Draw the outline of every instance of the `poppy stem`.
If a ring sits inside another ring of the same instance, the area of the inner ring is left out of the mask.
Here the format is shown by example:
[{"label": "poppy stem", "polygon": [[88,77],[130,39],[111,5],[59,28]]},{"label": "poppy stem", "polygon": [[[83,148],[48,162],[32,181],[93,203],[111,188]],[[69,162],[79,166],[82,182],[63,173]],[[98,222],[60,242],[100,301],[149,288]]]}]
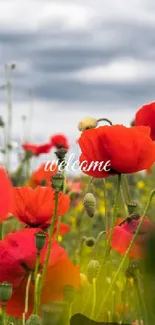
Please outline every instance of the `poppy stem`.
[{"label": "poppy stem", "polygon": [[47,253],[44,266],[41,279],[40,284],[40,296],[41,294],[41,293],[43,286],[46,274],[47,269],[50,256],[52,244],[52,239],[54,230],[54,226],[56,219],[57,215],[58,201],[59,195],[59,191],[55,191],[55,203],[54,216],[53,216],[49,231],[49,241],[47,251]]},{"label": "poppy stem", "polygon": [[103,188],[104,202],[105,214],[104,212],[105,218],[105,230],[107,233],[108,227],[108,222],[107,207],[107,203],[106,188],[106,183],[104,178],[103,181]]},{"label": "poppy stem", "polygon": [[146,205],[146,207],[144,211],[143,215],[134,235],[126,252],[126,253],[123,258],[117,271],[110,285],[108,290],[107,291],[106,295],[105,295],[103,300],[100,306],[97,317],[99,317],[99,316],[104,305],[107,299],[108,298],[111,291],[116,280],[120,273],[123,268],[127,258],[128,258],[128,254],[129,254],[132,248],[138,234],[142,224],[143,224],[144,220],[149,208],[154,195],[155,195],[155,189],[153,190],[152,190],[148,199],[148,201]]},{"label": "poppy stem", "polygon": [[127,198],[128,202],[126,203],[130,203],[131,201],[131,199],[129,189],[128,183],[126,175],[123,175],[124,186]]},{"label": "poppy stem", "polygon": [[2,325],[6,325],[6,317],[5,308],[5,304],[2,304]]},{"label": "poppy stem", "polygon": [[92,308],[91,317],[90,317],[92,321],[93,319],[95,314],[96,300],[96,278],[93,278],[93,285],[92,283],[93,287],[93,301]]},{"label": "poppy stem", "polygon": [[148,325],[149,324],[148,321],[147,313],[145,303],[143,297],[143,295],[141,291],[140,285],[140,281],[138,277],[134,279],[134,282],[137,293],[137,298],[138,296],[139,303],[141,307],[141,309],[143,316],[144,325]]},{"label": "poppy stem", "polygon": [[60,231],[61,220],[61,216],[58,217],[58,222],[56,230],[56,240],[58,243],[58,239]]},{"label": "poppy stem", "polygon": [[30,273],[28,279],[26,287],[25,300],[25,307],[22,319],[22,324],[25,325],[25,317],[28,311],[28,304],[29,292],[30,282],[31,284],[32,273]]},{"label": "poppy stem", "polygon": [[108,123],[110,123],[108,124],[112,126],[113,125],[111,121],[109,119],[105,118],[101,118],[97,120],[98,123],[102,121],[104,121]]},{"label": "poppy stem", "polygon": [[39,311],[38,309],[39,309],[40,292],[38,291],[40,291],[39,284],[41,277],[40,273],[39,275],[38,273],[36,279],[35,283],[34,298],[34,310],[33,314],[38,315]]},{"label": "poppy stem", "polygon": [[38,274],[39,262],[40,256],[41,255],[37,253],[36,263],[35,267],[34,278],[35,283],[34,298],[34,314],[37,314],[38,306],[38,293],[37,295],[38,291],[38,276],[40,276],[40,274]]},{"label": "poppy stem", "polygon": [[112,219],[112,223],[109,236],[107,242],[105,249],[105,252],[104,261],[106,260],[108,253],[109,255],[110,245],[111,241],[115,225],[115,221],[117,216],[118,207],[118,203],[120,191],[121,185],[121,176],[123,175],[119,174],[118,177],[117,189],[115,198],[114,207],[113,215]]},{"label": "poppy stem", "polygon": [[36,282],[38,272],[39,264],[39,262],[40,254],[37,254],[36,263],[35,267],[34,278]]},{"label": "poppy stem", "polygon": [[96,259],[96,253],[97,245],[102,235],[106,234],[106,231],[101,231],[98,236],[95,243],[93,253],[93,259]]},{"label": "poppy stem", "polygon": [[0,222],[0,240],[3,240],[3,224],[4,223]]}]

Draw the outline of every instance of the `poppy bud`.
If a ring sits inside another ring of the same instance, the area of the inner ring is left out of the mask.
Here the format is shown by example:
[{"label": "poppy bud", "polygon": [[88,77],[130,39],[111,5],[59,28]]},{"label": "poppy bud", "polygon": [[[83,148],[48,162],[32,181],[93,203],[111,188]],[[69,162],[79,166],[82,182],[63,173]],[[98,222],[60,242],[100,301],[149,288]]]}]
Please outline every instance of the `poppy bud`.
[{"label": "poppy bud", "polygon": [[52,187],[57,191],[61,191],[62,189],[64,180],[64,176],[60,173],[56,173],[56,174],[52,176]]},{"label": "poppy bud", "polygon": [[95,212],[96,208],[96,200],[93,194],[91,193],[87,193],[84,198],[84,202],[83,200],[85,211],[86,209],[87,214],[90,218],[94,217]]},{"label": "poppy bud", "polygon": [[137,260],[132,260],[130,263],[129,267],[127,268],[125,273],[126,275],[126,277],[131,278],[133,278],[133,280],[136,276],[136,274],[139,268],[139,261]]},{"label": "poppy bud", "polygon": [[36,242],[36,247],[39,253],[43,248],[44,248],[46,239],[46,234],[43,232],[39,232],[35,234],[36,240],[35,244]]},{"label": "poppy bud", "polygon": [[6,282],[2,282],[1,284],[0,282],[0,300],[3,301],[1,302],[5,304],[11,297],[12,295],[12,285],[10,283]]},{"label": "poppy bud", "polygon": [[65,286],[64,289],[64,300],[69,303],[72,303],[74,301],[75,295],[75,291],[74,287],[67,285],[69,286]]},{"label": "poppy bud", "polygon": [[4,127],[5,125],[5,124],[1,116],[0,117],[0,127]]},{"label": "poppy bud", "polygon": [[87,117],[85,118],[79,122],[78,127],[79,131],[83,131],[82,132],[87,129],[96,128],[96,127],[98,123],[96,119],[89,117]]},{"label": "poppy bud", "polygon": [[129,214],[131,214],[135,212],[138,206],[139,205],[135,202],[129,202],[127,205]]},{"label": "poppy bud", "polygon": [[42,323],[41,318],[37,315],[33,314],[27,319],[26,324],[27,325],[41,325]]},{"label": "poppy bud", "polygon": [[85,274],[81,273],[80,276],[80,281],[81,287],[83,287],[87,286],[89,282],[88,281],[87,276]]},{"label": "poppy bud", "polygon": [[0,148],[0,152],[3,154],[7,153],[6,152],[6,150],[2,148],[1,150]]},{"label": "poppy bud", "polygon": [[49,305],[44,305],[42,308],[42,321],[43,325],[57,325],[68,324],[69,322],[69,304],[66,302],[58,301],[54,301],[54,302],[47,304]]},{"label": "poppy bud", "polygon": [[94,246],[96,241],[94,237],[88,237],[85,242],[85,244],[89,247],[93,247]]},{"label": "poppy bud", "polygon": [[99,264],[98,260],[91,260],[88,265],[87,268],[87,277],[90,283],[92,283],[92,280],[95,278],[97,278],[100,268],[100,262]]},{"label": "poppy bud", "polygon": [[60,161],[64,160],[65,157],[68,151],[64,148],[62,146],[60,149],[59,147],[55,153],[58,159],[62,160]]}]

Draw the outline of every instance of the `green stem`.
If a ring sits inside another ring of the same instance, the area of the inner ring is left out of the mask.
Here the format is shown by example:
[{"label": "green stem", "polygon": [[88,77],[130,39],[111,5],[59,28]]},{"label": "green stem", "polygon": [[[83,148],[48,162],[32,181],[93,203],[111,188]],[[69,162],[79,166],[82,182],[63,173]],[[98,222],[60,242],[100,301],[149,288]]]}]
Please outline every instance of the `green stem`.
[{"label": "green stem", "polygon": [[123,187],[121,185],[121,195],[123,203],[126,216],[127,218],[129,214],[128,209],[126,203],[127,202],[129,201],[126,199]]},{"label": "green stem", "polygon": [[138,286],[136,279],[134,282],[135,286],[135,294],[136,298],[137,310],[137,317],[138,325],[142,324],[141,323],[141,319],[142,319],[141,315],[143,312],[144,318],[145,320],[146,318],[146,311],[145,306],[143,309],[143,298],[141,297],[141,293]]},{"label": "green stem", "polygon": [[25,307],[22,319],[22,324],[25,325],[25,317],[28,311],[28,304],[29,292],[30,282],[31,284],[32,273],[30,273],[28,279],[26,287],[25,300]]},{"label": "green stem", "polygon": [[93,287],[93,302],[92,307],[91,318],[90,316],[91,320],[93,320],[95,315],[96,301],[96,278],[93,278],[93,285],[92,283]]},{"label": "green stem", "polygon": [[50,254],[51,253],[52,241],[53,234],[55,222],[56,221],[57,213],[58,203],[59,191],[55,191],[55,203],[54,216],[53,216],[49,231],[49,240],[47,252],[46,258],[42,274],[42,276],[40,284],[40,296],[41,294],[41,293],[43,286],[45,278],[48,265]]},{"label": "green stem", "polygon": [[2,308],[1,306],[2,312],[2,325],[6,325],[6,316],[5,309],[5,305],[2,304]]},{"label": "green stem", "polygon": [[58,238],[60,231],[61,220],[61,216],[58,217],[58,222],[56,230],[56,240],[58,243]]},{"label": "green stem", "polygon": [[36,295],[36,291],[38,287],[37,278],[38,280],[38,273],[40,258],[40,254],[41,253],[37,252],[36,262],[35,266],[34,279],[35,283],[34,298],[34,314],[36,314],[36,312],[38,309],[38,300]]},{"label": "green stem", "polygon": [[115,197],[114,208],[112,220],[112,223],[109,236],[108,238],[106,247],[105,251],[104,262],[105,260],[106,259],[108,254],[109,254],[110,245],[114,229],[115,225],[116,215],[117,217],[118,205],[120,191],[121,181],[121,174],[119,174],[118,177],[118,181],[116,195]]},{"label": "green stem", "polygon": [[146,207],[140,221],[135,233],[125,254],[115,275],[113,279],[105,296],[103,300],[99,309],[98,316],[99,316],[102,309],[112,289],[115,282],[123,267],[125,263],[127,258],[128,258],[128,255],[132,248],[138,234],[142,224],[143,224],[144,220],[149,208],[154,195],[155,195],[155,190],[153,190],[150,194],[148,201],[146,205]]},{"label": "green stem", "polygon": [[148,321],[147,312],[145,304],[142,293],[141,294],[140,282],[139,284],[139,279],[138,278],[134,280],[136,281],[134,281],[137,293],[138,298],[141,308],[143,316],[143,319],[144,325],[148,325],[149,324]]},{"label": "green stem", "polygon": [[35,283],[34,298],[34,314],[37,315],[38,315],[39,311],[39,307],[40,295],[40,285],[39,287],[40,283],[41,275],[39,274],[38,273],[36,279]]},{"label": "green stem", "polygon": [[34,276],[35,282],[37,277],[38,272],[39,264],[40,255],[41,254],[37,253],[36,263],[35,268]]},{"label": "green stem", "polygon": [[126,175],[123,175],[123,179],[124,183],[123,181],[124,185],[126,194],[128,202],[126,203],[130,203],[131,201],[131,199],[129,189]]},{"label": "green stem", "polygon": [[93,177],[92,177],[89,182],[87,188],[86,193],[89,192],[89,189],[93,182],[95,178]]},{"label": "green stem", "polygon": [[107,204],[106,189],[106,183],[104,178],[103,181],[103,186],[104,184],[103,189],[104,201],[105,215],[105,230],[107,233],[108,227],[108,221],[107,208]]},{"label": "green stem", "polygon": [[63,186],[63,193],[66,193],[66,185],[67,185],[65,173],[65,168],[62,173],[64,177]]},{"label": "green stem", "polygon": [[0,224],[0,240],[3,240],[3,225],[1,221]]},{"label": "green stem", "polygon": [[136,305],[136,315],[137,313],[136,317],[138,324],[136,325],[141,325],[141,313],[140,309],[141,311],[140,304],[140,303],[138,295],[136,288],[134,288],[135,290],[133,291],[135,291]]},{"label": "green stem", "polygon": [[95,243],[93,253],[93,258],[96,259],[96,253],[97,245],[102,235],[106,233],[106,231],[101,231],[98,236]]},{"label": "green stem", "polygon": [[102,121],[104,121],[108,123],[108,124],[112,126],[113,125],[111,121],[109,119],[105,118],[101,118],[97,120],[98,123]]}]

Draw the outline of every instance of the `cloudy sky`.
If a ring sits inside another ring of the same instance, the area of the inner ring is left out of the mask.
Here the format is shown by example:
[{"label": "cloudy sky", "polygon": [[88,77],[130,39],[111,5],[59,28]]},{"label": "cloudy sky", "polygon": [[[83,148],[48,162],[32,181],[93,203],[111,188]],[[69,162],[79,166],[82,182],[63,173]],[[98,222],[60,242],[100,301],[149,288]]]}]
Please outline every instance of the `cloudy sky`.
[{"label": "cloudy sky", "polygon": [[[137,109],[145,103],[155,100],[155,4],[154,0],[41,0],[0,0],[0,86],[5,83],[5,63],[16,62],[16,69],[12,72],[13,94],[13,139],[22,138],[25,134],[30,141],[46,141],[51,134],[61,132],[69,136],[72,145],[78,135],[77,125],[79,120],[85,116],[102,117],[107,117],[115,123],[122,123],[129,125]],[[4,89],[0,89],[0,114],[6,119],[6,98]],[[24,114],[28,117],[28,122],[25,131],[20,117]]]}]

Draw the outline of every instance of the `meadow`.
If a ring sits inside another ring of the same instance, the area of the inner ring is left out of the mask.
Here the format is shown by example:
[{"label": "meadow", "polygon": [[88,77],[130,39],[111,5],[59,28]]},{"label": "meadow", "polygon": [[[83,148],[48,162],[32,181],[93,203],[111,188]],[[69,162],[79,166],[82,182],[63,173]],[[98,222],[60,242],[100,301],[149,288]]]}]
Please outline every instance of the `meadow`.
[{"label": "meadow", "polygon": [[[79,132],[78,144],[81,151],[79,158],[79,165],[81,169],[79,176],[69,176],[66,171],[67,161],[67,155],[70,148],[70,141],[64,134],[53,134],[45,143],[37,144],[26,142],[22,144],[19,165],[15,171],[11,172],[9,168],[9,161],[12,148],[8,142],[4,143],[3,154],[0,170],[0,284],[1,324],[6,325],[13,324],[32,325],[68,325],[72,316],[79,313],[99,322],[123,324],[155,325],[155,311],[154,307],[155,295],[155,190],[155,102],[143,106],[137,113],[131,127],[120,125],[113,125],[107,118],[98,120],[92,117],[77,121]],[[37,160],[39,156],[53,150],[55,154],[55,168],[46,168],[46,161],[35,170],[31,170],[31,159]],[[102,167],[108,162],[108,170],[97,165],[94,169],[91,161],[100,163]],[[5,125],[1,119],[1,129],[5,131]]]}]

